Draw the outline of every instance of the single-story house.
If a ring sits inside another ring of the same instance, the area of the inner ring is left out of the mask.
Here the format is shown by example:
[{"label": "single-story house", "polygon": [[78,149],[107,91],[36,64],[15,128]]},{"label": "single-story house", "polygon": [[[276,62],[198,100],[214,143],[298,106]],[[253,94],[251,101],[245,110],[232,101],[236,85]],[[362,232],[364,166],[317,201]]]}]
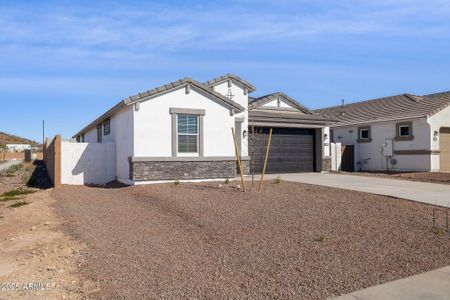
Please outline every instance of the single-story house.
[{"label": "single-story house", "polygon": [[227,74],[202,83],[190,78],[185,78],[124,99],[73,136],[79,143],[115,143],[115,174],[118,181],[128,184],[140,184],[158,181],[227,178],[236,176],[236,157],[231,128],[235,129],[237,142],[244,167],[244,172],[248,174],[252,165],[255,172],[261,172],[269,128],[273,128],[272,143],[267,171],[272,173],[321,171],[329,167],[328,138],[329,134],[327,128],[332,120],[311,111],[286,95],[277,93],[256,98],[248,96],[256,90],[252,84],[232,74]]},{"label": "single-story house", "polygon": [[6,144],[6,150],[10,152],[23,152],[23,151],[31,149],[31,145],[29,144]]},{"label": "single-story house", "polygon": [[343,144],[342,170],[350,171],[450,171],[450,92],[445,92],[421,96],[405,94],[315,110],[316,113],[327,115],[339,121],[331,126],[331,141]]}]

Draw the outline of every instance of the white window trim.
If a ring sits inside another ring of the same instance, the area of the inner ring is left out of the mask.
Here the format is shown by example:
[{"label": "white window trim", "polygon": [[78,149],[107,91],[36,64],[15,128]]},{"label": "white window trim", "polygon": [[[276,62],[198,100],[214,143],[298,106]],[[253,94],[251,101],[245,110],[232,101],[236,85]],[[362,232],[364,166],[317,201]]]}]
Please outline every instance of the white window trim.
[{"label": "white window trim", "polygon": [[[365,128],[361,128],[359,131],[359,139],[362,140],[366,140],[370,139],[370,133],[369,129]],[[367,131],[367,137],[363,137],[362,134],[363,131]]]}]

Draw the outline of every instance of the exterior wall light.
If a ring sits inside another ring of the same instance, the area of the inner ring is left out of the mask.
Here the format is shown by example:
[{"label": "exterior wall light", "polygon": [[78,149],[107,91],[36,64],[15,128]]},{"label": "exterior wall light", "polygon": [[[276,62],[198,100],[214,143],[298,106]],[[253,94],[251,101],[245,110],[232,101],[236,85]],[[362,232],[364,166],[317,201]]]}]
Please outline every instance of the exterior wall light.
[{"label": "exterior wall light", "polygon": [[324,134],[324,140],[327,140],[328,138],[328,134]]},{"label": "exterior wall light", "polygon": [[433,140],[436,141],[438,140],[439,132],[435,130],[434,133]]},{"label": "exterior wall light", "polygon": [[248,134],[247,130],[244,130],[243,133],[243,138],[246,138]]}]

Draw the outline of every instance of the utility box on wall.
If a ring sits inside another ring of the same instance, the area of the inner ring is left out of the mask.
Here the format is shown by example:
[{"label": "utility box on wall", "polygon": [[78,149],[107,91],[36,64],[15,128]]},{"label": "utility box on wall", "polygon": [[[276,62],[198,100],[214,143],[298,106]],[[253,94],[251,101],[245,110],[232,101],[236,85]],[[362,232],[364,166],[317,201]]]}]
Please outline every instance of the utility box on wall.
[{"label": "utility box on wall", "polygon": [[389,139],[387,139],[384,141],[383,148],[383,155],[386,157],[392,157],[393,155],[393,140]]}]

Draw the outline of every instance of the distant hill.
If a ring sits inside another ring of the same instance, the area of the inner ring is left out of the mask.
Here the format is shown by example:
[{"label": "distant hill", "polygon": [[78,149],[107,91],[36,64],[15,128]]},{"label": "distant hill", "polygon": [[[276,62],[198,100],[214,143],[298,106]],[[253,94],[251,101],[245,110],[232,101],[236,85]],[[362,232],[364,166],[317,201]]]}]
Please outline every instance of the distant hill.
[{"label": "distant hill", "polygon": [[33,146],[36,146],[41,145],[38,142],[23,138],[13,135],[8,134],[3,132],[0,132],[0,148],[5,148],[5,145],[8,144],[29,144]]}]

